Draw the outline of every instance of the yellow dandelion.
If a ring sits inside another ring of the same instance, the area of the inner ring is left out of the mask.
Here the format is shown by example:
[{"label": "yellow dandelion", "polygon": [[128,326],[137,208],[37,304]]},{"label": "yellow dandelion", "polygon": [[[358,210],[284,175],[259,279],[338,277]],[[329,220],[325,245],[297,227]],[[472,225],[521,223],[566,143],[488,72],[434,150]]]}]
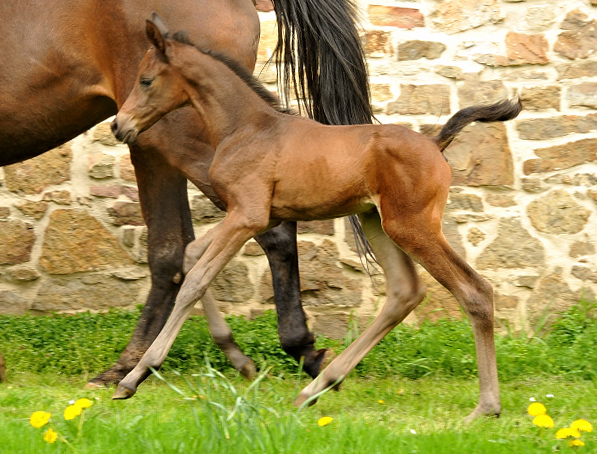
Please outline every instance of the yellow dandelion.
[{"label": "yellow dandelion", "polygon": [[333,418],[328,416],[324,416],[318,420],[318,425],[322,427],[327,425],[331,423],[333,420]]},{"label": "yellow dandelion", "polygon": [[383,404],[385,403],[384,400],[379,399],[378,402],[378,403]]},{"label": "yellow dandelion", "polygon": [[552,418],[548,415],[546,414],[542,414],[535,417],[532,422],[539,427],[544,428],[553,428],[554,426],[554,422]]},{"label": "yellow dandelion", "polygon": [[33,427],[38,428],[39,428],[47,424],[51,416],[51,414],[47,412],[43,411],[37,411],[33,413],[32,414],[30,418],[30,423]]},{"label": "yellow dandelion", "polygon": [[580,434],[578,430],[574,428],[570,427],[571,428],[563,428],[558,430],[555,435],[556,439],[564,439],[572,437],[576,437],[576,438],[580,437]]},{"label": "yellow dandelion", "polygon": [[578,439],[574,439],[574,440],[569,441],[569,446],[572,447],[578,446],[580,447],[585,446],[585,444],[582,440]]},{"label": "yellow dandelion", "polygon": [[82,409],[91,407],[93,404],[94,403],[90,400],[86,398],[79,398],[74,404],[74,405],[79,407],[82,408]]},{"label": "yellow dandelion", "polygon": [[577,431],[588,432],[592,432],[593,428],[591,424],[587,421],[583,419],[578,419],[572,423],[570,427],[579,430]]},{"label": "yellow dandelion", "polygon": [[49,428],[44,434],[44,441],[51,444],[55,442],[57,440],[58,434],[51,428]]},{"label": "yellow dandelion", "polygon": [[540,415],[544,415],[547,413],[546,408],[544,405],[538,402],[534,402],[529,405],[529,406],[527,410],[529,415],[533,416],[535,417]]},{"label": "yellow dandelion", "polygon": [[67,420],[71,420],[80,415],[82,411],[82,408],[74,404],[70,405],[65,409],[64,414],[64,419]]}]

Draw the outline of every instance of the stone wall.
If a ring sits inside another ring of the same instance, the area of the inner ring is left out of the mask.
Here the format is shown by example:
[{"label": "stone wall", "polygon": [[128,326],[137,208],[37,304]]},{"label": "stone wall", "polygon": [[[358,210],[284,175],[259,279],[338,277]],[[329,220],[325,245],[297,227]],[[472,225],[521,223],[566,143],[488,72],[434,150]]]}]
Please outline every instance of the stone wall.
[{"label": "stone wall", "polygon": [[[518,119],[505,124],[470,125],[445,152],[454,170],[453,188],[444,221],[444,232],[457,251],[494,285],[497,318],[517,329],[548,312],[564,310],[584,296],[592,299],[597,289],[597,56],[597,0],[554,1],[446,0],[381,1],[360,1],[364,22],[363,41],[367,53],[376,115],[381,122],[404,124],[428,135],[461,107],[520,95],[525,109]],[[67,144],[32,160],[0,169],[0,312],[15,314],[106,310],[111,307],[131,307],[144,302],[150,284],[146,260],[146,231],[140,213],[134,175],[126,147],[115,142],[105,122]],[[299,245],[303,301],[315,332],[342,337],[352,319],[364,326],[384,303],[383,275],[366,276],[356,254],[352,234],[345,220],[300,223]],[[251,315],[272,307],[271,279],[265,257],[255,242],[250,242],[215,282],[214,292],[225,312]],[[447,314],[461,316],[456,302],[436,283],[426,276],[431,297],[408,318],[410,322]],[[275,71],[264,65],[275,44],[273,12],[264,12],[257,74],[274,89]],[[190,187],[193,217],[198,235],[223,216],[199,193]]]}]

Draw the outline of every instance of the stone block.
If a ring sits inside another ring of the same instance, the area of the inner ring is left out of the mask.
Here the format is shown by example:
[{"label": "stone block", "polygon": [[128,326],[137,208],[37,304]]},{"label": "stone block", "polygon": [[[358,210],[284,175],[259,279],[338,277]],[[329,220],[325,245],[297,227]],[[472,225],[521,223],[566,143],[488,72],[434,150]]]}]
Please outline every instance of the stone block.
[{"label": "stone block", "polygon": [[528,160],[523,163],[523,171],[525,175],[529,175],[533,173],[543,173],[566,169],[589,162],[595,162],[597,158],[595,151],[597,148],[597,139],[585,139],[577,141],[534,150],[539,159],[532,159]]},{"label": "stone block", "polygon": [[70,179],[70,166],[72,158],[71,144],[67,144],[47,152],[41,155],[23,162],[4,167],[5,179],[5,183],[8,190],[15,193],[22,194],[31,195],[40,193],[49,186],[64,183]]},{"label": "stone block", "polygon": [[570,108],[571,107],[585,107],[593,109],[597,109],[597,82],[584,82],[577,85],[571,86],[566,93],[566,100]]},{"label": "stone block", "polygon": [[452,34],[472,29],[489,24],[494,24],[501,21],[503,17],[499,0],[486,0],[481,2],[477,0],[446,0],[439,2],[435,2],[433,9],[429,17],[434,27],[440,31]]},{"label": "stone block", "polygon": [[396,114],[405,115],[429,114],[434,115],[450,114],[449,86],[441,84],[418,85],[410,84],[408,85],[401,85],[401,92],[399,98],[395,101],[388,103],[386,114],[391,115]]},{"label": "stone block", "polygon": [[69,210],[61,209],[53,212],[45,232],[39,264],[50,274],[70,274],[78,272],[93,271],[114,268],[131,265],[132,261],[126,252],[119,244],[117,240],[99,221],[83,210]]},{"label": "stone block", "polygon": [[369,4],[367,8],[367,12],[371,25],[380,26],[389,26],[406,29],[410,29],[424,26],[424,15],[417,9],[392,6],[376,5]]},{"label": "stone block", "polygon": [[561,25],[560,28],[564,30],[558,37],[553,49],[557,53],[572,60],[577,59],[584,59],[594,54],[597,49],[597,21],[593,20],[585,13],[578,9],[568,13]]},{"label": "stone block", "polygon": [[513,218],[504,218],[499,221],[497,237],[480,253],[476,260],[476,267],[478,270],[495,269],[543,268],[546,264],[545,259],[545,252],[541,242],[535,238],[526,230],[522,226],[519,219]]},{"label": "stone block", "polygon": [[581,232],[587,224],[591,211],[576,203],[573,197],[564,190],[556,189],[541,197],[531,202],[527,207],[527,214],[531,223],[535,229],[541,232],[551,234],[575,234]]},{"label": "stone block", "polygon": [[31,252],[36,239],[32,225],[19,220],[0,220],[0,265],[14,265],[23,263],[29,261],[31,257]]},{"label": "stone block", "polygon": [[140,226],[145,224],[142,214],[140,204],[135,202],[115,202],[107,211],[113,225],[117,226],[130,225]]},{"label": "stone block", "polygon": [[561,104],[561,86],[541,86],[539,87],[526,87],[522,89],[521,96],[521,102],[525,111],[542,111],[552,109],[559,111]]},{"label": "stone block", "polygon": [[433,41],[412,40],[410,41],[405,41],[400,43],[398,47],[398,61],[419,60],[417,59],[425,58],[430,60],[439,58],[446,48],[446,45],[442,43]]},{"label": "stone block", "polygon": [[394,48],[392,42],[392,34],[389,32],[381,30],[366,30],[362,38],[363,44],[363,48],[367,57],[373,58],[386,57],[391,57],[394,53]]},{"label": "stone block", "polygon": [[476,123],[466,127],[454,140],[444,153],[453,170],[452,184],[456,186],[511,186],[514,182],[514,169],[512,155],[509,146],[505,125],[501,123],[494,123],[488,124]]}]

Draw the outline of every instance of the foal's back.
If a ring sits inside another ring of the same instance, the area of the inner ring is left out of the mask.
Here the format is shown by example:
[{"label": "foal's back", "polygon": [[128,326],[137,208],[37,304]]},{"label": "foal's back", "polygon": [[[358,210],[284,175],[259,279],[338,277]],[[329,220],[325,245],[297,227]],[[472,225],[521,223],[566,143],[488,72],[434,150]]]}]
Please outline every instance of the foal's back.
[{"label": "foal's back", "polygon": [[279,116],[277,143],[281,144],[279,150],[274,149],[276,166],[271,178],[275,181],[272,199],[271,217],[275,219],[312,219],[331,218],[366,211],[379,203],[379,196],[383,193],[398,199],[423,199],[430,196],[426,191],[436,191],[428,183],[449,185],[451,171],[435,142],[420,134],[398,125],[370,125],[328,126],[299,117]]}]

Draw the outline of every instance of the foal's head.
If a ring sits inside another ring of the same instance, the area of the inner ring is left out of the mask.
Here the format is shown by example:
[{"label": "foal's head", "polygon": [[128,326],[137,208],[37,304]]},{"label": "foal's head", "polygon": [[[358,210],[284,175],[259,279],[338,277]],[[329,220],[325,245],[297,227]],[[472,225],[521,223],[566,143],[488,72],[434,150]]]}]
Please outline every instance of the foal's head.
[{"label": "foal's head", "polygon": [[153,47],[149,50],[141,61],[136,82],[131,92],[112,123],[111,127],[115,137],[126,143],[133,143],[139,134],[151,126],[169,112],[188,103],[190,98],[184,88],[185,82],[176,67],[172,62],[180,49],[186,47],[176,40],[168,39],[169,33],[161,19],[154,13],[152,20],[146,20],[146,30],[147,36]]}]

